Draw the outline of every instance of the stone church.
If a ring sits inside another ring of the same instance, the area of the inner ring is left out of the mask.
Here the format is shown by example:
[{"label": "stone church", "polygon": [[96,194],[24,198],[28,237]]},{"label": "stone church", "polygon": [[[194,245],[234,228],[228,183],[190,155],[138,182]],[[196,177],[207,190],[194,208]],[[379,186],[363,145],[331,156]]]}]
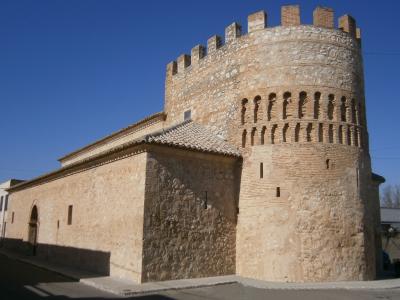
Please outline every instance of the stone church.
[{"label": "stone church", "polygon": [[11,187],[9,212],[14,218],[8,221],[5,244],[7,248],[28,252],[43,259],[107,275],[130,279],[138,283],[152,281],[233,274],[270,281],[305,282],[373,279],[379,267],[380,247],[378,186],[385,179],[371,172],[365,102],[360,30],[350,15],[341,16],[335,28],[333,9],[318,7],[313,11],[313,25],[301,25],[299,7],[295,5],[281,7],[281,26],[267,27],[267,13],[260,11],[248,16],[247,33],[236,22],[226,27],[224,39],[216,35],[208,39],[207,46],[198,45],[192,48],[191,55],[183,54],[166,66],[164,110],[60,158],[61,168]]}]

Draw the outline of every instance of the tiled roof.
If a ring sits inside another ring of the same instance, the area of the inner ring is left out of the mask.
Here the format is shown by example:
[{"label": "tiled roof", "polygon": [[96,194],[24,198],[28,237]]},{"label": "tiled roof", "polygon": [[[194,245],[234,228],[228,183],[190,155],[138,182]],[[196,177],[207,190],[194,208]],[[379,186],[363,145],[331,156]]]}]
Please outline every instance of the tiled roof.
[{"label": "tiled roof", "polygon": [[169,128],[156,132],[117,146],[94,155],[70,164],[54,171],[39,176],[31,180],[22,182],[9,188],[8,191],[19,190],[33,185],[37,183],[45,182],[72,172],[77,168],[101,158],[109,156],[111,154],[119,152],[129,148],[144,144],[155,144],[181,148],[184,149],[212,153],[225,155],[227,156],[240,157],[241,155],[238,149],[225,141],[224,139],[218,136],[205,126],[193,122],[189,120]]},{"label": "tiled roof", "polygon": [[173,146],[187,149],[233,156],[241,156],[239,150],[234,146],[225,141],[222,137],[218,136],[206,127],[190,120],[184,122],[167,129],[147,135],[142,139],[145,143],[166,145],[169,146]]}]

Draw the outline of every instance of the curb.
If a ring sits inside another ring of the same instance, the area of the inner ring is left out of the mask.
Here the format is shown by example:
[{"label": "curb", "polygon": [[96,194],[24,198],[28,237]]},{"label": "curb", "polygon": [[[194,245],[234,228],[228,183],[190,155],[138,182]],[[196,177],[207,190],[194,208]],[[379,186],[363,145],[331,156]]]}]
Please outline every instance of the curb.
[{"label": "curb", "polygon": [[134,296],[145,295],[153,293],[168,291],[175,291],[185,289],[203,288],[204,287],[217,286],[231,284],[240,283],[239,281],[233,280],[228,281],[224,282],[207,283],[199,284],[190,284],[182,286],[163,286],[159,283],[160,287],[151,288],[146,290],[145,288],[142,290],[134,291],[127,289],[121,290],[123,291],[107,288],[103,285],[97,284],[91,281],[81,280],[82,283],[100,290],[111,293],[121,296]]}]

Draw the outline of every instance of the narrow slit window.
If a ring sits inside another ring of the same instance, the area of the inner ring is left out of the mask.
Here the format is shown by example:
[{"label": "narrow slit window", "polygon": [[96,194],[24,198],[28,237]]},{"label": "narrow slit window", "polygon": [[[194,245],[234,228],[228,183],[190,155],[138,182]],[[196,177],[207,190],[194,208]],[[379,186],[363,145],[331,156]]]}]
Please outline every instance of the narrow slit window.
[{"label": "narrow slit window", "polygon": [[260,178],[263,178],[263,164],[261,161],[260,166]]},{"label": "narrow slit window", "polygon": [[191,118],[191,110],[188,110],[184,112],[184,121],[192,119]]},{"label": "narrow slit window", "polygon": [[15,214],[16,213],[12,212],[11,221],[12,225],[14,222],[14,218]]},{"label": "narrow slit window", "polygon": [[72,224],[72,219],[73,207],[74,206],[70,205],[68,207],[68,220],[67,224],[70,225]]},{"label": "narrow slit window", "polygon": [[330,167],[330,160],[328,159],[326,159],[326,169],[329,169]]},{"label": "narrow slit window", "polygon": [[276,197],[280,197],[281,196],[281,192],[280,187],[277,187],[276,190]]}]

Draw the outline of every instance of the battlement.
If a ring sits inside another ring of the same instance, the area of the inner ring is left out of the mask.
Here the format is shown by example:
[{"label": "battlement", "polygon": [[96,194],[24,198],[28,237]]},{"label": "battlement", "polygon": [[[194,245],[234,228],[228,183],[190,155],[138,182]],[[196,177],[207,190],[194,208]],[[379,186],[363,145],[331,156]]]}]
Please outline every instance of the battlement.
[{"label": "battlement", "polygon": [[[217,35],[210,37],[207,42],[207,47],[200,44],[192,48],[191,55],[187,54],[181,54],[176,61],[170,62],[167,66],[167,76],[171,76],[185,71],[185,69],[193,65],[197,65],[204,58],[215,53],[221,48],[226,45],[232,44],[243,36],[250,35],[256,32],[267,28],[267,13],[262,10],[248,16],[247,29],[247,34],[242,32],[242,26],[235,22],[225,28],[225,32],[224,39]],[[286,27],[308,25],[330,29],[335,29],[334,18],[334,12],[332,8],[317,6],[313,12],[313,24],[301,24],[300,9],[299,5],[289,5],[281,7],[281,26]],[[338,18],[338,25],[337,29],[349,34],[353,38],[361,45],[361,29],[357,28],[355,19],[351,16],[347,14]]]}]

